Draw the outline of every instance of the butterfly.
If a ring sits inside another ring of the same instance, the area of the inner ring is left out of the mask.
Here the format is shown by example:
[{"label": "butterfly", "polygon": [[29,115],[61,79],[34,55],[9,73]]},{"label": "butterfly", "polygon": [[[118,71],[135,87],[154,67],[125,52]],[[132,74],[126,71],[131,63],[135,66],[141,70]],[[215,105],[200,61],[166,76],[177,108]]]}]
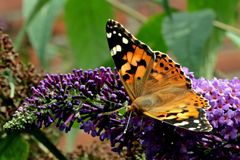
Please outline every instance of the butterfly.
[{"label": "butterfly", "polygon": [[126,29],[120,23],[110,19],[106,24],[106,31],[107,39],[111,54],[122,82],[132,102],[128,109],[130,111],[136,111],[153,118],[178,127],[193,131],[204,132],[208,132],[212,130],[212,127],[207,119],[205,110],[209,108],[210,106],[207,100],[193,90],[191,85],[191,81],[183,72],[180,65],[176,63],[167,55],[158,51],[154,51],[148,46],[136,38]]}]

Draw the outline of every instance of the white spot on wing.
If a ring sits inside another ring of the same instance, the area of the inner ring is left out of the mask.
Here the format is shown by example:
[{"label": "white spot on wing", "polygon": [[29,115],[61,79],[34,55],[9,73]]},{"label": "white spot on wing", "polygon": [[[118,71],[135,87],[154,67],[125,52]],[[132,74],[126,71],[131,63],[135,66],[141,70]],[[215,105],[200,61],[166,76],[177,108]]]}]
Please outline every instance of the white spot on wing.
[{"label": "white spot on wing", "polygon": [[116,46],[112,48],[111,52],[111,56],[113,56],[117,54],[117,52],[121,52],[122,49],[120,45],[116,45]]},{"label": "white spot on wing", "polygon": [[116,51],[119,52],[122,50],[121,46],[120,45],[116,45]]},{"label": "white spot on wing", "polygon": [[128,44],[128,40],[124,37],[123,36],[122,41],[124,44]]},{"label": "white spot on wing", "polygon": [[116,31],[113,31],[113,34],[116,34]]},{"label": "white spot on wing", "polygon": [[190,130],[195,130],[197,128],[187,128]]},{"label": "white spot on wing", "polygon": [[111,51],[111,56],[117,55],[116,54],[116,48],[114,46]]},{"label": "white spot on wing", "polygon": [[122,36],[121,33],[117,33],[119,34],[117,35],[121,37]]},{"label": "white spot on wing", "polygon": [[112,34],[113,33],[107,33],[107,38],[111,38]]},{"label": "white spot on wing", "polygon": [[193,122],[198,124],[199,123],[201,122],[198,120],[194,120]]},{"label": "white spot on wing", "polygon": [[190,123],[187,121],[183,121],[179,123],[174,123],[175,126],[181,126],[188,125]]}]

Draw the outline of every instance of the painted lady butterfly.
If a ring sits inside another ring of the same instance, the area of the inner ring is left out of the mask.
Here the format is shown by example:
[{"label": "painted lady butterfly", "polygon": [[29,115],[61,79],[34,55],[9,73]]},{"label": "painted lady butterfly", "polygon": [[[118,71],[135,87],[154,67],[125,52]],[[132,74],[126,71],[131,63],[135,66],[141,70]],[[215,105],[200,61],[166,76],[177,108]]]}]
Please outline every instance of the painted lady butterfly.
[{"label": "painted lady butterfly", "polygon": [[145,44],[138,40],[132,35],[119,23],[113,20],[107,20],[106,29],[107,39],[111,53],[122,82],[126,90],[132,101],[131,105],[128,109],[132,111],[139,111],[144,114],[155,119],[160,120],[166,123],[189,130],[194,131],[207,132],[213,130],[206,117],[205,109],[210,107],[207,100],[193,91],[191,87],[191,82],[181,69],[180,65],[176,63],[167,55],[158,51],[153,51]]}]

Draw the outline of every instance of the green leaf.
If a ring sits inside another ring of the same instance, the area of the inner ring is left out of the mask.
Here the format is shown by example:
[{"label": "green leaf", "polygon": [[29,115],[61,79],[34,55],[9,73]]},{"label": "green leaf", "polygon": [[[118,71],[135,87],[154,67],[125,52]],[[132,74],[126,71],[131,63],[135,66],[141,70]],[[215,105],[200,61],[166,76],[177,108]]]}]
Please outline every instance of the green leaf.
[{"label": "green leaf", "polygon": [[[225,0],[218,0],[216,3],[216,0],[197,0],[199,1],[193,0],[188,0],[188,10],[191,11],[196,11],[204,9],[211,9],[215,12],[216,18],[219,21],[227,24],[231,24],[232,22],[236,22],[236,15],[239,0],[233,0],[229,1]],[[205,63],[202,67],[200,71],[200,75],[203,75],[208,78],[212,78],[213,76],[217,55],[218,50],[222,42],[225,35],[224,31],[220,29],[215,27],[206,45],[204,50],[205,54]]]},{"label": "green leaf", "polygon": [[109,51],[106,38],[105,31],[106,20],[112,17],[112,11],[110,5],[106,1],[92,0],[87,1],[77,0],[68,0],[65,10],[65,18],[66,26],[71,47],[75,56],[75,67],[80,67],[85,69],[90,68],[97,67],[103,64],[109,57]]},{"label": "green leaf", "polygon": [[[28,26],[32,21],[35,17],[36,15],[47,2],[51,0],[39,0],[34,7],[29,15],[25,21],[25,22],[22,28],[18,34],[15,41],[15,46],[16,50],[19,50],[20,47],[25,34],[26,30]],[[30,2],[29,0],[28,2]]]},{"label": "green leaf", "polygon": [[[53,24],[56,18],[59,13],[60,9],[62,9],[65,3],[65,0],[51,0],[43,6],[32,21],[30,25],[27,26],[27,31],[30,41],[37,53],[39,58],[42,65],[43,66],[45,66],[46,62],[46,52],[47,46],[51,37],[51,33]],[[23,3],[23,13],[25,18],[29,17],[32,11],[38,2],[38,0],[34,0],[28,1],[30,0],[24,0]]]},{"label": "green leaf", "polygon": [[146,22],[142,25],[137,35],[138,38],[142,41],[148,45],[154,50],[160,50],[161,52],[165,52],[167,51],[167,47],[163,38],[162,31],[162,24],[163,20],[166,15],[165,14],[161,14],[152,17]]},{"label": "green leaf", "polygon": [[29,144],[19,135],[10,135],[8,136],[0,139],[0,159],[3,160],[26,160],[28,159],[29,149]]},{"label": "green leaf", "polygon": [[123,116],[125,115],[127,111],[126,112],[126,108],[122,108],[118,111],[118,115]]},{"label": "green leaf", "polygon": [[209,37],[212,32],[213,28],[214,13],[210,10],[204,10],[194,13],[174,13],[172,19],[167,17],[164,19],[163,26],[163,35],[169,48],[176,56],[181,65],[189,68],[193,71],[199,77],[201,68],[205,63],[205,57],[204,48]]}]

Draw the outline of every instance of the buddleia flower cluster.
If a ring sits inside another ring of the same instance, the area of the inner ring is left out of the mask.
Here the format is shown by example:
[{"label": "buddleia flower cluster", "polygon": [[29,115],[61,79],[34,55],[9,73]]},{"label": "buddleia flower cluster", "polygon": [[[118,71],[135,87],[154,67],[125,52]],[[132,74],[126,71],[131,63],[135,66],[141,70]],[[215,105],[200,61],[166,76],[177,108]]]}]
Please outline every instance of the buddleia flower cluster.
[{"label": "buddleia flower cluster", "polygon": [[207,112],[207,117],[213,127],[213,131],[209,133],[202,133],[189,131],[175,127],[134,112],[130,117],[129,113],[125,109],[131,102],[121,82],[117,71],[110,68],[102,67],[91,70],[73,70],[73,72],[68,74],[47,74],[37,87],[32,88],[33,94],[25,100],[14,115],[11,121],[7,122],[4,126],[7,131],[22,130],[26,130],[44,127],[48,127],[53,123],[62,131],[69,132],[72,127],[78,127],[94,137],[98,136],[100,140],[109,140],[112,147],[112,151],[120,153],[124,150],[127,152],[126,156],[133,158],[144,156],[148,159],[176,159],[180,157],[183,159],[203,159],[207,158],[222,159],[235,159],[240,158],[240,92],[240,81],[237,77],[230,80],[225,80],[217,79],[209,80],[202,78],[198,79],[194,78],[193,74],[184,69],[187,75],[192,79],[193,87],[196,91],[208,99],[212,107]]}]

